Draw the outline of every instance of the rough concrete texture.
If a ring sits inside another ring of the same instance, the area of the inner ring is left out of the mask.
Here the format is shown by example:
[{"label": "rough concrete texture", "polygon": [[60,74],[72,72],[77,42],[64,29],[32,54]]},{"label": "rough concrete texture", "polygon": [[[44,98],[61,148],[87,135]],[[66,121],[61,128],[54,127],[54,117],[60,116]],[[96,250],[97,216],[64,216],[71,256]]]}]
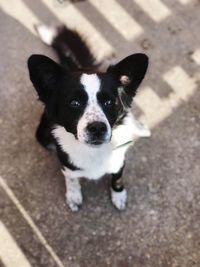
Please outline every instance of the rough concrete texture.
[{"label": "rough concrete texture", "polygon": [[[125,0],[81,1],[71,5],[66,1],[59,3],[55,1],[1,0],[0,21],[0,130],[0,222],[5,228],[0,227],[0,266],[13,267],[44,267],[64,266],[77,267],[189,267],[200,266],[200,92],[199,88],[200,72],[199,68],[200,60],[200,1],[185,0],[139,1]],[[27,57],[33,53],[41,53],[56,58],[51,49],[40,42],[34,33],[33,23],[38,21],[54,24],[60,20],[82,32],[99,58],[113,54],[119,59],[133,52],[146,52],[150,58],[150,69],[136,99],[135,114],[142,120],[146,120],[152,131],[152,138],[137,140],[135,146],[128,153],[124,178],[128,193],[128,206],[125,212],[118,212],[112,205],[109,198],[109,176],[96,183],[83,181],[84,205],[78,213],[72,213],[65,205],[65,190],[64,181],[55,155],[43,150],[35,140],[34,134],[42,108],[29,80],[26,65]],[[11,241],[2,240],[2,233],[6,229],[16,243],[16,252],[8,249],[13,246]],[[17,259],[17,249],[21,254]],[[24,257],[26,261],[22,264]]]}]

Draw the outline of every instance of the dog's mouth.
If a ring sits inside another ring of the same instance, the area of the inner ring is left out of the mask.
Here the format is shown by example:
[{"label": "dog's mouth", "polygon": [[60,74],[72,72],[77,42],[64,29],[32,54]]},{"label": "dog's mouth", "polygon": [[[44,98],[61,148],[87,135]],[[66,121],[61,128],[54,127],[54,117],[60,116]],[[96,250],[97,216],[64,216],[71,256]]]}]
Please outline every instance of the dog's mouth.
[{"label": "dog's mouth", "polygon": [[84,143],[92,147],[96,147],[100,146],[104,144],[108,144],[111,140],[111,137],[107,139],[97,139],[89,140],[91,139],[81,140],[79,139],[77,134],[74,135],[76,140],[82,143]]},{"label": "dog's mouth", "polygon": [[93,147],[97,147],[107,143],[109,143],[110,140],[107,140],[98,139],[94,140],[88,141],[86,143],[91,146]]}]

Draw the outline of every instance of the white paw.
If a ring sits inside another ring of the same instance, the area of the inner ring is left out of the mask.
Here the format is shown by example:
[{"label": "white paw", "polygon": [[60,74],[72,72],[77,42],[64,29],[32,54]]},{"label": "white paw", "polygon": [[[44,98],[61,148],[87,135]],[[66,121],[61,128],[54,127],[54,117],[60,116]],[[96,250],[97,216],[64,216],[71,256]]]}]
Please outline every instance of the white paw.
[{"label": "white paw", "polygon": [[136,120],[134,122],[135,134],[140,137],[149,137],[151,136],[151,132],[149,128],[144,124]]},{"label": "white paw", "polygon": [[123,191],[119,192],[117,192],[112,189],[111,190],[111,199],[113,204],[116,208],[120,210],[124,210],[126,208],[127,198],[127,192],[124,188]]},{"label": "white paw", "polygon": [[82,204],[83,200],[82,196],[81,191],[69,191],[68,193],[67,191],[66,197],[66,201],[68,205],[72,211],[78,211],[81,204]]}]

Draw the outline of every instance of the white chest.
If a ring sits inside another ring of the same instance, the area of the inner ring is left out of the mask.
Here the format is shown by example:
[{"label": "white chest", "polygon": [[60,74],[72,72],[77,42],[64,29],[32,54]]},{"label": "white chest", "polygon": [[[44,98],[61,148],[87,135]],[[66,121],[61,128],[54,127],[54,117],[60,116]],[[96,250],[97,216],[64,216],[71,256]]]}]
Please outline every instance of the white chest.
[{"label": "white chest", "polygon": [[107,173],[117,173],[122,166],[124,162],[125,153],[130,145],[131,144],[117,148],[117,146],[124,144],[129,141],[133,139],[134,129],[132,125],[132,116],[128,116],[124,124],[119,126],[113,130],[111,142],[107,144],[104,144],[97,148],[89,146],[76,140],[73,134],[66,132],[65,128],[60,126],[56,126],[52,133],[62,148],[62,150],[68,154],[71,162],[76,166],[78,166],[81,170],[76,171],[72,171],[66,168],[64,172],[72,178],[83,177],[94,180],[98,179]]}]

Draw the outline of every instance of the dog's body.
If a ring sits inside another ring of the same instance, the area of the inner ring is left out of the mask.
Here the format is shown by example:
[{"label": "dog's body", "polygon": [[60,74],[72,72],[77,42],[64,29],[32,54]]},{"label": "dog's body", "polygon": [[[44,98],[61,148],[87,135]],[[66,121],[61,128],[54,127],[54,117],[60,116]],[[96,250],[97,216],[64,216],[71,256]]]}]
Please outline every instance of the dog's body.
[{"label": "dog's body", "polygon": [[[77,34],[64,27],[60,29],[50,29],[44,26],[38,26],[37,30],[42,40],[48,45],[52,45],[58,53],[61,62],[61,66],[43,55],[34,55],[29,58],[28,65],[30,73],[30,78],[33,83],[41,101],[46,105],[36,135],[39,142],[44,146],[49,149],[56,145],[57,154],[62,166],[62,171],[65,177],[67,189],[66,197],[69,207],[75,211],[82,202],[82,197],[79,179],[84,177],[95,181],[106,174],[112,174],[111,195],[113,204],[119,209],[124,209],[127,198],[127,194],[122,183],[122,174],[125,162],[125,154],[132,142],[134,134],[138,134],[135,120],[131,112],[131,107],[132,99],[135,95],[136,91],[144,76],[148,65],[148,58],[143,54],[135,54],[128,57],[121,61],[117,64],[108,68],[107,72],[103,73],[97,71],[94,58],[85,44]],[[148,135],[148,130],[144,129],[143,134]]]}]

